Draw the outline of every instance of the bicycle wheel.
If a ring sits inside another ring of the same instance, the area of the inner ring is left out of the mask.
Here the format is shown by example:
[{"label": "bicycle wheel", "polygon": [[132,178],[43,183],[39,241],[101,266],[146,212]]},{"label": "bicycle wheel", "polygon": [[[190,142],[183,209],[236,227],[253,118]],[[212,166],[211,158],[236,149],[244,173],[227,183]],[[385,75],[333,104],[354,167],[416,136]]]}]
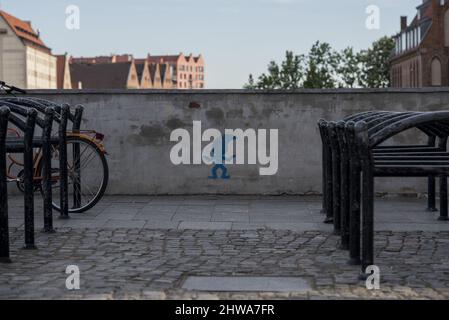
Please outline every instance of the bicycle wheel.
[{"label": "bicycle wheel", "polygon": [[[81,213],[90,209],[98,203],[103,196],[108,183],[109,173],[107,161],[104,152],[92,141],[83,137],[69,136],[67,140],[68,193],[69,213]],[[60,204],[59,151],[56,146],[52,151],[52,186],[53,208],[60,212]],[[76,161],[75,154],[79,154],[79,161]]]}]

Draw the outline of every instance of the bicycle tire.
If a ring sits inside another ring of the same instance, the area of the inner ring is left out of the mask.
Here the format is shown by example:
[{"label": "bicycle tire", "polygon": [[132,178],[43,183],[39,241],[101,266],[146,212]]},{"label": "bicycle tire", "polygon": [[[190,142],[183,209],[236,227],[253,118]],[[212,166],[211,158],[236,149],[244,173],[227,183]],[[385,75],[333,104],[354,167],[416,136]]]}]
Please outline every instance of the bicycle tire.
[{"label": "bicycle tire", "polygon": [[[89,203],[79,208],[69,208],[69,213],[82,213],[87,211],[93,208],[103,197],[107,187],[109,179],[109,169],[106,157],[103,151],[93,142],[89,139],[83,137],[75,136],[67,136],[67,144],[73,143],[75,141],[79,141],[87,144],[91,146],[95,151],[100,158],[103,169],[103,180],[101,186],[93,199],[89,201]],[[60,212],[60,206],[53,201],[52,205],[53,209]],[[43,173],[42,172],[42,167],[39,162],[39,172]],[[40,188],[42,193],[44,191]]]}]

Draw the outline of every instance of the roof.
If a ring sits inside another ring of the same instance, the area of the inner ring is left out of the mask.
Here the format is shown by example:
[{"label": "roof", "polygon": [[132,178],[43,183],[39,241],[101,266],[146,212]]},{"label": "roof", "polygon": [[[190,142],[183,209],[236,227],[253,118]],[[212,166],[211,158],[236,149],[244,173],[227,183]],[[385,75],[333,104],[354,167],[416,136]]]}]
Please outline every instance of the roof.
[{"label": "roof", "polygon": [[421,13],[421,18],[430,18],[433,16],[434,12],[434,8],[431,1],[425,0],[421,5],[417,6],[417,11],[418,9]]},{"label": "roof", "polygon": [[0,10],[0,15],[8,24],[18,37],[25,41],[44,49],[50,50],[44,43],[40,38],[38,33],[34,31],[32,27],[30,22],[24,21],[17,18],[9,14],[4,11]]},{"label": "roof", "polygon": [[163,83],[168,80],[166,77],[166,75],[168,79],[170,75],[169,72],[169,65],[164,63],[165,64],[160,64],[160,69],[161,79],[162,83]]},{"label": "roof", "polygon": [[406,26],[407,27],[392,37],[397,39],[402,37],[408,32],[413,29],[419,29],[420,33],[420,39],[418,39],[418,43],[412,47],[405,50],[401,50],[399,53],[395,52],[392,58],[392,60],[403,57],[416,52],[421,48],[422,43],[427,36],[430,29],[433,23],[433,19],[436,14],[434,6],[432,1],[428,0],[424,0],[422,4],[416,7],[418,12],[414,17],[410,24]]},{"label": "roof", "polygon": [[135,63],[136,69],[139,79],[141,79],[144,71],[144,69],[146,65],[146,60],[144,59],[135,59]]},{"label": "roof", "polygon": [[81,82],[83,89],[126,89],[127,87],[129,73],[133,62],[119,62],[121,63],[99,64],[73,63],[70,65],[70,69],[72,80],[72,86],[74,89],[78,88],[78,83]]},{"label": "roof", "polygon": [[147,59],[149,63],[159,63],[164,62],[173,63],[177,62],[180,56],[181,55],[162,55],[154,56],[148,55]]},{"label": "roof", "polygon": [[159,63],[155,64],[156,63],[152,63],[148,65],[150,74],[150,78],[153,85],[157,85],[156,81],[158,80],[160,82],[157,84],[161,84],[161,82],[160,75],[161,77],[160,70],[160,65]]},{"label": "roof", "polygon": [[121,55],[100,56],[90,57],[72,57],[71,59],[71,63],[85,63],[89,64],[100,63],[115,63],[130,62],[133,60],[133,56],[129,54],[125,54]]}]

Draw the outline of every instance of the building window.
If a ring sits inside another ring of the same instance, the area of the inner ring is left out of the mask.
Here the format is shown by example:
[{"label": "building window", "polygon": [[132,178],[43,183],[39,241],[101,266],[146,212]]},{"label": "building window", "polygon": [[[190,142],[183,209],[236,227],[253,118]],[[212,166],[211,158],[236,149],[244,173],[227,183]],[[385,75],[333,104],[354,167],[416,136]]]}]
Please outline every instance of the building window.
[{"label": "building window", "polygon": [[449,47],[449,10],[446,10],[445,14],[444,15],[444,43],[446,47]]},{"label": "building window", "polygon": [[422,81],[420,81],[421,73],[419,71],[420,65],[419,61],[420,60],[416,61],[416,85],[417,87],[421,86]]},{"label": "building window", "polygon": [[441,63],[439,59],[438,58],[434,58],[431,63],[431,86],[441,86],[442,84],[442,76]]}]

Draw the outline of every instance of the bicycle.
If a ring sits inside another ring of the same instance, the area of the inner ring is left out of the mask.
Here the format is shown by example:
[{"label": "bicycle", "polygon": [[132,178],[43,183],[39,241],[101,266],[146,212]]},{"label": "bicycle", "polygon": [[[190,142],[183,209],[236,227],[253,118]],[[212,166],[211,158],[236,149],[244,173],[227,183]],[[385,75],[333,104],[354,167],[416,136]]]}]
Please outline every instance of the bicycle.
[{"label": "bicycle", "polygon": [[[103,197],[108,184],[109,176],[109,171],[106,157],[107,153],[103,144],[104,135],[93,130],[77,130],[75,131],[68,131],[66,135],[68,192],[69,208],[69,213],[82,213],[94,207]],[[52,192],[52,206],[56,211],[61,211],[60,204],[60,175],[59,160],[60,154],[58,138],[52,138],[51,144]],[[9,162],[7,169],[7,176],[8,182],[15,182],[19,190],[23,193],[23,162],[14,154],[8,153],[7,155]],[[43,192],[42,182],[43,180],[43,161],[42,148],[36,148],[34,156],[33,180],[35,193],[38,191]],[[14,92],[26,94],[26,91],[16,87],[8,85],[0,80],[0,89],[10,95],[14,96]],[[21,139],[19,132],[13,128],[8,128],[8,140]],[[24,101],[31,101],[38,104],[43,103],[42,99],[22,98],[14,103],[25,105]],[[9,102],[16,100],[8,99]]]}]

